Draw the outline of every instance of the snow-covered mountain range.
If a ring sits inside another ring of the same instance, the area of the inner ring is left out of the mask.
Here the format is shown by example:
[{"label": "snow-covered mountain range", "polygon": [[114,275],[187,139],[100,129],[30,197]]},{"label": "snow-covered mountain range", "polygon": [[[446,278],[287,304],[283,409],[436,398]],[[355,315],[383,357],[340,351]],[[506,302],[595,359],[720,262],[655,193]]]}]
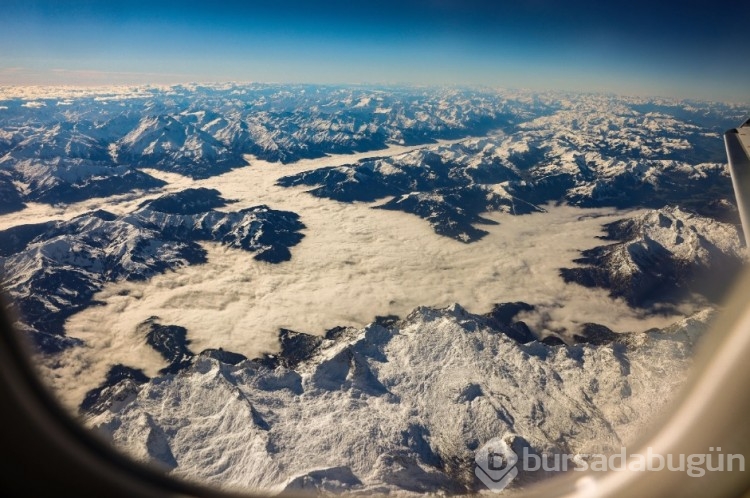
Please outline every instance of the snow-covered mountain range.
[{"label": "snow-covered mountain range", "polygon": [[92,303],[94,294],[106,283],[122,280],[143,280],[160,273],[186,265],[205,263],[205,251],[197,242],[212,241],[254,253],[256,259],[276,263],[290,259],[289,249],[303,238],[299,232],[304,226],[295,213],[271,210],[266,206],[257,206],[233,212],[220,212],[213,208],[226,206],[226,202],[215,189],[188,189],[175,194],[166,194],[154,200],[145,202],[132,213],[120,216],[101,210],[78,216],[68,221],[52,221],[31,225],[20,225],[0,232],[0,266],[4,275],[3,285],[20,313],[20,321],[44,352],[54,352],[78,342],[65,336],[64,323],[68,317]]},{"label": "snow-covered mountain range", "polygon": [[480,213],[499,211],[521,214],[543,210],[543,205],[550,202],[562,202],[583,207],[660,208],[670,204],[681,205],[700,213],[727,221],[737,221],[733,206],[733,193],[720,138],[716,131],[654,112],[644,114],[616,99],[593,98],[561,101],[556,111],[507,129],[512,133],[441,146],[435,146],[393,157],[362,160],[355,164],[319,169],[281,178],[281,186],[312,185],[311,194],[344,202],[388,199],[378,208],[404,211],[425,218],[437,233],[471,243],[487,233],[474,225],[487,223]]},{"label": "snow-covered mountain range", "polygon": [[[523,303],[508,303],[486,316],[472,315],[457,305],[444,309],[418,308],[401,322],[385,318],[363,328],[333,328],[323,338],[282,331],[280,353],[253,360],[226,351],[208,350],[183,361],[182,367],[152,379],[123,365],[113,367],[107,383],[90,393],[83,407],[87,423],[134,457],[186,477],[222,486],[256,490],[373,493],[468,493],[483,489],[474,475],[474,451],[490,438],[502,436],[519,454],[524,447],[532,453],[593,453],[612,450],[633,441],[645,423],[654,418],[683,380],[693,346],[707,326],[712,313],[705,311],[665,329],[636,334],[593,333],[572,345],[544,343],[517,334],[514,316]],[[514,485],[521,485],[545,477],[545,471],[521,473]],[[181,338],[181,330],[172,330],[173,337]]]},{"label": "snow-covered mountain range", "polygon": [[8,172],[13,183],[0,176],[0,188],[10,193],[0,199],[0,212],[21,209],[18,199],[51,203],[70,202],[159,187],[164,184],[134,168],[151,167],[203,179],[246,164],[242,156],[248,153],[265,160],[287,162],[334,153],[346,153],[384,148],[387,144],[429,143],[438,139],[466,136],[515,123],[548,111],[549,104],[523,96],[475,90],[257,85],[232,85],[228,86],[199,86],[141,89],[127,96],[80,95],[75,99],[39,96],[31,101],[21,98],[0,98],[0,172]]},{"label": "snow-covered mountain range", "polygon": [[[489,89],[227,84],[98,91],[0,89],[0,219],[0,281],[18,314],[18,326],[38,344],[40,369],[55,389],[84,375],[88,379],[66,393],[86,422],[128,453],[184,477],[249,489],[462,494],[482,489],[473,474],[473,452],[491,437],[502,436],[512,448],[544,453],[607,451],[628,443],[662,409],[683,381],[693,346],[710,323],[715,304],[746,259],[720,133],[745,119],[750,109],[733,104]],[[257,358],[240,347],[222,349],[222,336],[264,334],[279,348]],[[482,312],[439,288],[468,286],[467,272],[481,276],[478,286],[458,295],[490,303]],[[260,333],[259,316],[279,320],[300,310],[305,304],[311,329],[274,322]],[[109,326],[130,312],[115,333],[90,316],[79,330],[71,330],[74,319],[97,309],[109,314]],[[216,315],[232,321],[208,324],[209,345],[189,319],[213,320]],[[586,318],[594,302],[618,325]],[[366,303],[408,302],[394,311],[367,308]],[[157,312],[138,307],[156,294],[164,297]],[[364,280],[375,284],[363,290],[340,285]],[[519,486],[545,476],[530,473],[516,479]],[[382,269],[411,270],[396,281]],[[403,318],[428,291],[436,303],[427,301]],[[502,237],[524,239],[520,244],[502,244]],[[663,321],[647,327],[656,310]]]},{"label": "snow-covered mountain range", "polygon": [[642,215],[605,225],[607,234],[603,239],[616,242],[584,251],[583,257],[576,260],[582,267],[561,269],[561,275],[566,281],[609,289],[612,296],[623,297],[632,305],[641,306],[655,302],[678,301],[690,292],[696,292],[718,302],[731,285],[746,259],[737,227],[684,211],[678,207],[669,207],[659,210],[652,210]]}]

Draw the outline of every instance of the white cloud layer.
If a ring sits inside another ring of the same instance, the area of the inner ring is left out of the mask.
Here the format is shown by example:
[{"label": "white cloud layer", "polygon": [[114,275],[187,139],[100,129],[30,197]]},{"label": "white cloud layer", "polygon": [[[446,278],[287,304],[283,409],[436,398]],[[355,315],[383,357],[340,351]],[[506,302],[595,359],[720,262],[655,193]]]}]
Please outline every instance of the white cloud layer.
[{"label": "white cloud layer", "polygon": [[[609,297],[604,290],[563,283],[557,269],[570,265],[580,250],[600,245],[601,226],[624,215],[613,209],[586,210],[565,206],[550,206],[547,213],[515,216],[500,213],[487,215],[500,225],[481,227],[491,232],[484,239],[468,245],[435,234],[425,221],[407,213],[373,209],[369,203],[346,204],[310,196],[302,188],[288,189],[275,186],[276,178],[303,170],[354,161],[358,156],[338,156],[283,165],[252,160],[251,165],[207,180],[194,181],[178,175],[148,170],[152,174],[170,182],[168,192],[198,186],[217,188],[226,198],[240,200],[225,209],[234,210],[259,204],[299,213],[307,228],[302,243],[292,248],[293,260],[277,265],[256,261],[250,253],[205,243],[210,262],[161,275],[146,282],[123,282],[110,285],[95,297],[106,305],[90,307],[67,321],[67,334],[86,340],[87,347],[70,349],[55,360],[64,367],[45,373],[66,403],[79,404],[85,392],[99,384],[112,364],[119,363],[141,368],[151,375],[167,364],[135,333],[136,325],[156,314],[162,323],[186,326],[193,351],[222,347],[251,357],[278,349],[277,334],[279,327],[319,334],[336,325],[360,326],[372,321],[376,315],[395,314],[403,317],[418,305],[444,306],[457,302],[473,312],[488,312],[495,302],[523,301],[536,305],[539,311],[523,316],[538,333],[564,328],[571,332],[583,322],[598,322],[619,331],[637,331],[674,322],[675,316],[646,316]],[[125,196],[114,200],[90,201],[61,209],[33,205],[35,217],[68,217],[96,206],[122,213],[144,199]],[[388,153],[394,153],[408,149],[399,146]],[[0,223],[11,223],[5,216]]]}]

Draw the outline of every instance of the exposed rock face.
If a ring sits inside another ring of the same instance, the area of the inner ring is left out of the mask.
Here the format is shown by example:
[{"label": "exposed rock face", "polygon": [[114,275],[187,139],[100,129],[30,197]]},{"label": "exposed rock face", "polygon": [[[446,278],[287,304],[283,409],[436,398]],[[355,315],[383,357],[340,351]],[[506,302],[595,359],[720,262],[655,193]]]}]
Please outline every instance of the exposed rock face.
[{"label": "exposed rock face", "polygon": [[574,260],[583,267],[561,269],[561,275],[566,281],[609,289],[612,296],[623,297],[633,306],[642,306],[658,302],[677,300],[690,292],[696,292],[718,301],[733,282],[746,258],[737,227],[685,211],[678,207],[668,207],[607,225],[605,239],[617,242],[585,251],[582,258]]}]

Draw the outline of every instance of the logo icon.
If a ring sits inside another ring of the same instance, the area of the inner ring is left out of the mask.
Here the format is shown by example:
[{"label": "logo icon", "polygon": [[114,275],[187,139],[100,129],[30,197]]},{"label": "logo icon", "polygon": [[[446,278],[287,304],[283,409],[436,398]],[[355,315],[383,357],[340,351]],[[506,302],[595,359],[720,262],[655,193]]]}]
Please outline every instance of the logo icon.
[{"label": "logo icon", "polygon": [[490,490],[497,493],[503,490],[518,474],[518,470],[516,467],[518,460],[518,456],[510,447],[507,443],[500,438],[493,438],[477,450],[475,454],[475,474],[480,481]]}]

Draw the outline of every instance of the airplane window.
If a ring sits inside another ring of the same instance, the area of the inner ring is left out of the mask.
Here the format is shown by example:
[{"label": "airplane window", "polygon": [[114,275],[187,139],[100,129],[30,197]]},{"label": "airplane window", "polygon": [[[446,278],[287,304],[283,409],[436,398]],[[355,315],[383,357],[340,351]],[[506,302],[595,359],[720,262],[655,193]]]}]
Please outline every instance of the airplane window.
[{"label": "airplane window", "polygon": [[[0,283],[40,378],[70,415],[123,454],[177,478],[231,490],[278,493],[455,494],[522,491],[556,476],[611,471],[667,413],[691,374],[695,358],[749,258],[737,198],[744,180],[732,182],[723,135],[750,117],[747,68],[725,54],[736,41],[742,16],[691,3],[679,10],[637,2],[627,10],[579,1],[563,7],[545,1],[509,6],[488,2],[383,2],[379,6],[287,1],[225,5],[73,2],[64,7],[42,0],[31,4],[10,1],[0,29],[0,151]],[[700,455],[658,455],[672,471],[699,478],[718,467],[744,469],[746,455],[713,445]]]}]

